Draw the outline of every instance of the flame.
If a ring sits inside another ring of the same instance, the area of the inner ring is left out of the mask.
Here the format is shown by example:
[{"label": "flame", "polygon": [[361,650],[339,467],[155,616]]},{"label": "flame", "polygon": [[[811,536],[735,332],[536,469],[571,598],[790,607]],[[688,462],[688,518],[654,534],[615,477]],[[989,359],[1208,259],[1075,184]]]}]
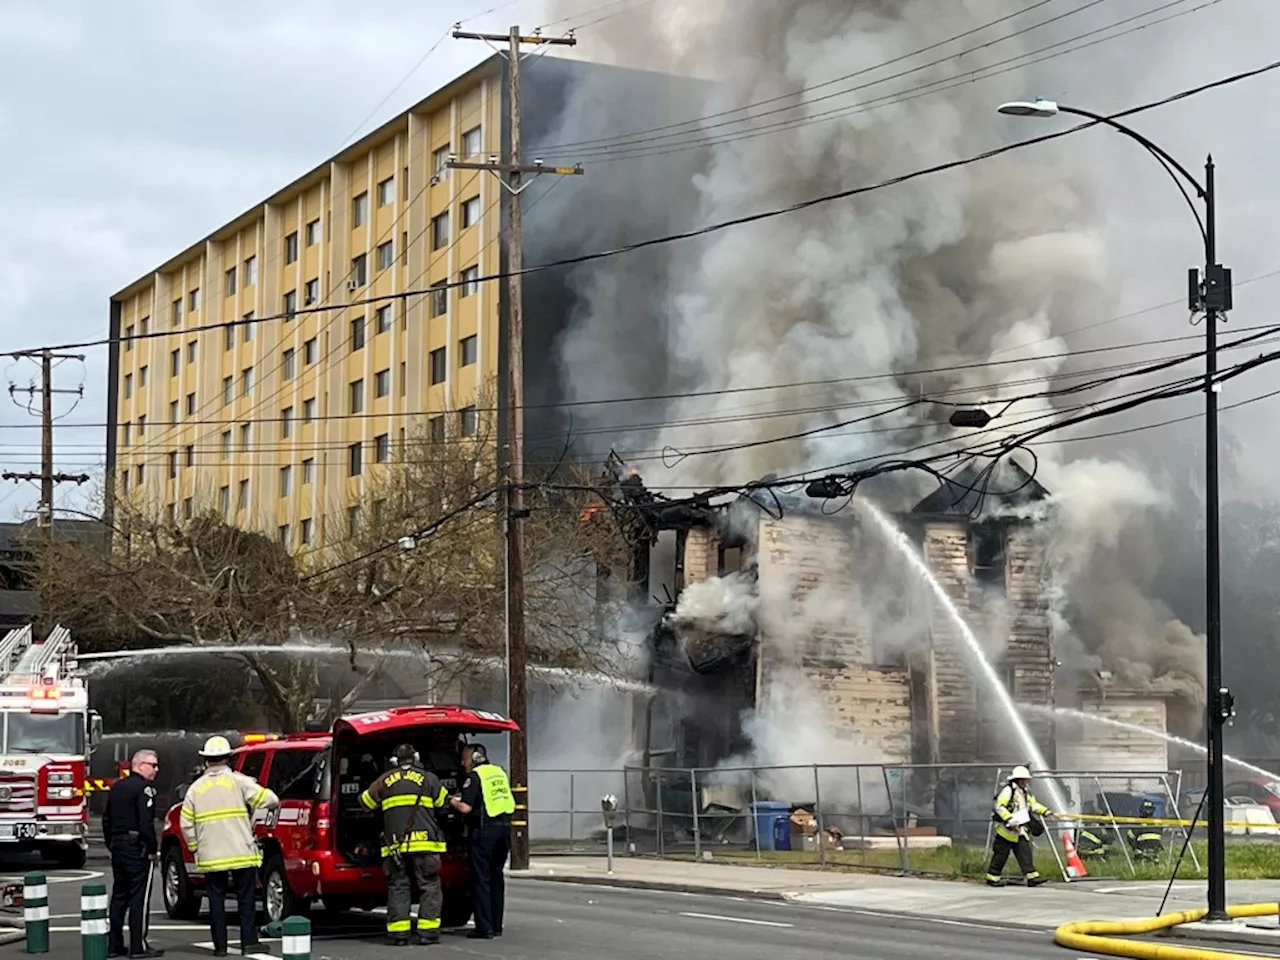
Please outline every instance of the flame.
[{"label": "flame", "polygon": [[594,502],[580,512],[580,522],[584,522],[589,521],[595,515],[603,509],[603,504],[598,502]]}]

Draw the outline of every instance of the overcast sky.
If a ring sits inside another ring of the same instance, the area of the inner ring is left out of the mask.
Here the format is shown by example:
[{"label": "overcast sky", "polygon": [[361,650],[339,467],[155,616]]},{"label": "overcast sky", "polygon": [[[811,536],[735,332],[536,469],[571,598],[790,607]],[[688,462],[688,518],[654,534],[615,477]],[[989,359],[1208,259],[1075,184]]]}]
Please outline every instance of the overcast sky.
[{"label": "overcast sky", "polygon": [[[467,28],[503,32],[515,21],[532,28],[544,14],[541,0],[386,0],[366,12],[348,0],[182,0],[0,0],[0,135],[6,145],[0,168],[0,279],[6,291],[0,321],[0,349],[18,349],[105,336],[110,294],[328,157],[351,139],[393,116],[492,52],[483,44],[447,38],[416,70],[415,66],[455,21],[475,17]],[[98,424],[105,418],[106,350],[90,350],[85,366],[67,362],[59,371],[57,387],[85,386],[86,397],[64,422]],[[58,469],[94,473],[101,462],[103,429],[58,426]],[[3,428],[3,470],[38,470],[38,429]],[[38,491],[24,485],[0,488],[0,519],[33,507]],[[1,383],[29,384],[37,365],[0,361]],[[26,411],[3,405],[2,425],[38,424]],[[59,503],[74,505],[79,498],[68,488],[59,492]],[[600,0],[579,0],[584,12],[600,6]],[[64,414],[70,399],[54,404]]]}]

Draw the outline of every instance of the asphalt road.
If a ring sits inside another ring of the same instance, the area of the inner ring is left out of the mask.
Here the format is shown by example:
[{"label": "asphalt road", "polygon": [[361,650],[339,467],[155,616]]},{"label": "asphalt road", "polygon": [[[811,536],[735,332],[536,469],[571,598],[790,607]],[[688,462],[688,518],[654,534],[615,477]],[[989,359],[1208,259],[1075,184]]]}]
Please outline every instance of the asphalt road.
[{"label": "asphalt road", "polygon": [[[839,909],[707,896],[612,889],[520,879],[510,883],[505,937],[492,941],[469,941],[459,932],[446,932],[441,947],[432,948],[432,956],[502,957],[506,960],[677,960],[703,960],[841,960],[853,954],[863,960],[894,960],[942,955],[952,960],[989,960],[993,956],[1016,956],[1023,960],[1071,956],[1053,945],[1047,932],[1009,930],[973,922],[917,921]],[[313,919],[313,958],[336,960],[382,960],[389,953],[382,941],[383,917],[377,914],[347,914],[336,924],[317,911]],[[51,960],[80,957],[78,925],[80,885],[94,874],[108,869],[96,856],[85,871],[50,871]],[[165,916],[157,893],[154,897],[150,941],[174,957],[207,957],[213,952],[206,924],[174,923]]]}]

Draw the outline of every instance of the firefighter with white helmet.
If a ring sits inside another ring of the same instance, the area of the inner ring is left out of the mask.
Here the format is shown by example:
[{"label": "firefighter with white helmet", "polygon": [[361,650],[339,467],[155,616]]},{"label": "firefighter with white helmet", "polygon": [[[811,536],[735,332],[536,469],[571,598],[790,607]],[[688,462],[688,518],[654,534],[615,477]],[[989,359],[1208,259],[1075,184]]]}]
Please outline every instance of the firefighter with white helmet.
[{"label": "firefighter with white helmet", "polygon": [[1003,870],[1011,852],[1015,856],[1026,883],[1031,888],[1047,882],[1035,868],[1030,833],[1043,831],[1042,818],[1052,815],[1048,808],[1039,802],[1030,791],[1031,774],[1026,766],[1020,765],[1013,769],[1005,784],[996,795],[993,805],[994,836],[993,849],[986,879],[988,886],[1004,886]]},{"label": "firefighter with white helmet", "polygon": [[246,954],[262,950],[255,926],[255,880],[263,857],[254,835],[251,812],[263,808],[271,809],[279,805],[278,797],[251,777],[231,770],[229,765],[232,751],[229,741],[223,735],[208,738],[200,754],[205,763],[205,772],[186,790],[180,814],[180,824],[184,840],[196,858],[196,868],[205,874],[215,956],[226,956],[228,941],[225,900],[228,890],[234,890],[239,908],[240,932],[240,953]]}]

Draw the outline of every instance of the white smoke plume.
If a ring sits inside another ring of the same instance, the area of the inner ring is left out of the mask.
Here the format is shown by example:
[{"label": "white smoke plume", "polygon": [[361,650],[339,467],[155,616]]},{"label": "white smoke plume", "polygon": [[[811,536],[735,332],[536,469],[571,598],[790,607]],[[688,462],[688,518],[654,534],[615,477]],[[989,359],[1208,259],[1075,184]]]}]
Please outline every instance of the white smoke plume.
[{"label": "white smoke plume", "polygon": [[[1128,275],[1176,276],[1195,257],[1182,216],[1162,191],[1173,190],[1131,143],[1118,145],[1093,132],[871,193],[582,268],[570,277],[577,301],[559,352],[568,399],[693,391],[628,418],[607,406],[581,414],[626,453],[684,452],[644,466],[650,485],[707,486],[856,462],[951,437],[946,408],[924,403],[861,423],[848,422],[939,395],[963,404],[1040,393],[1069,373],[1111,361],[1062,355],[1092,342],[1072,335],[1132,308],[1165,301],[1181,289]],[[1104,111],[1178,89],[1166,52],[1207,22],[1197,13],[1081,53],[976,78],[975,71],[1114,22],[1122,15],[1106,5],[1077,10],[1034,30],[1052,15],[1014,0],[899,0],[667,0],[637,8],[582,35],[583,56],[707,79],[706,89],[656,117],[641,106],[622,112],[584,84],[548,144],[568,144],[706,116],[681,135],[640,134],[632,147],[581,147],[588,176],[544,205],[547,222],[585,236],[616,217],[635,239],[758,213],[964,157],[1045,129],[994,115],[994,104],[1044,91]],[[1159,568],[1142,528],[1162,517],[1141,466],[1084,460],[1042,474],[1061,510],[1054,563],[1063,600],[1054,607],[1072,637],[1114,667],[1184,678],[1193,704],[1195,637],[1148,595]],[[1000,422],[1023,428],[1048,412],[1099,402],[1106,392],[1018,402]],[[1192,81],[1202,82],[1240,67],[1235,57],[1212,53]],[[556,2],[550,13],[571,16],[576,4]],[[1131,172],[1137,187],[1110,172],[1112,164]],[[661,362],[637,363],[637,350],[661,355]],[[647,432],[622,422],[666,425]],[[1097,506],[1114,524],[1090,518]],[[1065,459],[1039,447],[1051,465]],[[991,23],[966,39],[948,39]]]},{"label": "white smoke plume", "polygon": [[669,620],[677,630],[692,629],[704,632],[734,636],[754,634],[756,625],[755,617],[758,600],[754,583],[747,575],[736,572],[722,577],[716,576],[690,584],[680,593],[676,609]]}]

